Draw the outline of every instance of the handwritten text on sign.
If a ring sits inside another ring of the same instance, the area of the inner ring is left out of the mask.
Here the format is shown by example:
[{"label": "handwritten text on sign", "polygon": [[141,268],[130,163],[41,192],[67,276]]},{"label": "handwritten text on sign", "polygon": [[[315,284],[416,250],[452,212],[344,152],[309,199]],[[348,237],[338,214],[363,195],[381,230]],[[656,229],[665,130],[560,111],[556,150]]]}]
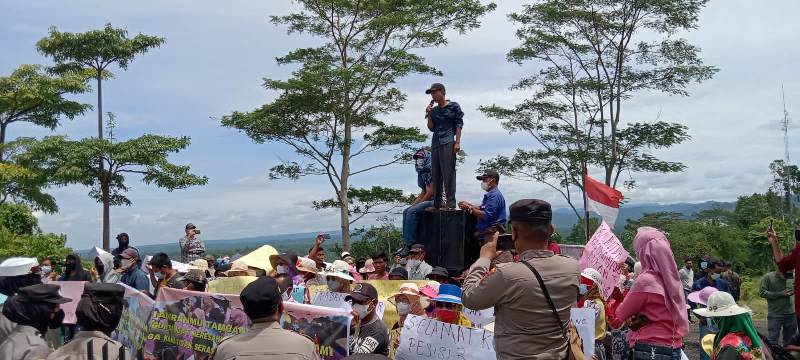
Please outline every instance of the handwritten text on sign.
[{"label": "handwritten text on sign", "polygon": [[618,283],[620,273],[619,264],[627,259],[628,253],[606,223],[603,222],[586,245],[583,254],[579,261],[580,269],[592,268],[596,269],[602,276],[604,295],[606,299],[610,298],[615,287]]},{"label": "handwritten text on sign", "polygon": [[587,340],[583,340],[583,346],[584,354],[588,360],[590,359],[594,353],[594,340],[595,329],[596,313],[594,309],[582,308],[572,308],[570,315],[571,320],[577,331],[581,339],[589,339]]},{"label": "handwritten text on sign", "polygon": [[396,360],[426,359],[449,360],[468,360],[472,359],[479,360],[493,359],[496,357],[494,347],[493,333],[487,330],[450,324],[410,314],[406,319],[401,333],[400,344],[397,350]]}]

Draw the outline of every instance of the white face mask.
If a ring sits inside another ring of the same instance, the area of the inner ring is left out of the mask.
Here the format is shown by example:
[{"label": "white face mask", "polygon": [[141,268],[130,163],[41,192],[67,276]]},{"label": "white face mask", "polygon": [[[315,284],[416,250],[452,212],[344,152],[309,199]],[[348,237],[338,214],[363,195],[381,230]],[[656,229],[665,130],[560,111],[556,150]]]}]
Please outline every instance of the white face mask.
[{"label": "white face mask", "polygon": [[122,259],[120,263],[122,269],[128,269],[132,265],[132,261],[128,259]]},{"label": "white face mask", "polygon": [[489,187],[488,183],[484,182],[481,182],[481,187],[483,191],[489,191]]},{"label": "white face mask", "polygon": [[288,273],[288,269],[287,266],[283,265],[278,265],[276,268],[276,273],[279,274],[286,274]]},{"label": "white face mask", "polygon": [[49,274],[52,270],[51,266],[46,266],[46,265],[41,267],[41,270],[43,274]]},{"label": "white face mask", "polygon": [[407,315],[410,312],[411,304],[404,302],[398,302],[397,304],[396,302],[396,307],[398,315],[403,316]]},{"label": "white face mask", "polygon": [[407,267],[411,269],[415,269],[416,268],[421,264],[421,260],[417,259],[409,259],[407,262]]},{"label": "white face mask", "polygon": [[369,305],[357,304],[353,304],[353,309],[358,313],[361,320],[365,319],[369,314]]},{"label": "white face mask", "polygon": [[425,162],[425,159],[421,158],[415,160],[415,165],[420,168],[424,166]]},{"label": "white face mask", "polygon": [[341,288],[341,283],[335,280],[328,280],[327,283],[327,285],[330,291],[333,292],[338,292]]}]

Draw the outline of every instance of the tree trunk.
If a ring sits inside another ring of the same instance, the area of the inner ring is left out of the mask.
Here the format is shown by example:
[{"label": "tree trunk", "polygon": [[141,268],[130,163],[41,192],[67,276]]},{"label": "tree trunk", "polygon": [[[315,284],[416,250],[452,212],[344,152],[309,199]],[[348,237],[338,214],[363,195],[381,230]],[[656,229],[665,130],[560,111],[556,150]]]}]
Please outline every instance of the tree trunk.
[{"label": "tree trunk", "polygon": [[4,122],[5,123],[0,123],[0,162],[3,162],[4,158],[5,147],[6,129],[8,124]]},{"label": "tree trunk", "polygon": [[342,245],[345,251],[350,251],[349,216],[348,188],[349,174],[350,170],[349,165],[351,146],[350,142],[352,137],[352,131],[351,126],[346,119],[345,123],[344,140],[342,150],[341,185],[340,183],[339,200],[341,205],[340,210],[340,217],[342,236]]},{"label": "tree trunk", "polygon": [[102,95],[102,88],[101,71],[98,71],[97,78],[97,87],[98,121],[98,138],[102,140],[103,138],[103,118]]},{"label": "tree trunk", "polygon": [[101,180],[102,201],[103,209],[103,249],[106,251],[110,251],[110,204],[109,183],[105,180]]}]

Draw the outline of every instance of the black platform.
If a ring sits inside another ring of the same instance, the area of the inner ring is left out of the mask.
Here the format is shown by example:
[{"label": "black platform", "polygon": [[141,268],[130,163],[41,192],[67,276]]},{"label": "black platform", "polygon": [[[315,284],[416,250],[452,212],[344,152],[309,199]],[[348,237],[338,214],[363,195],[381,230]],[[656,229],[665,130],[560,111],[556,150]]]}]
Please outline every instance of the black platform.
[{"label": "black platform", "polygon": [[452,276],[458,276],[478,258],[480,249],[478,244],[473,238],[476,219],[462,210],[444,211],[432,209],[421,213],[418,220],[417,235],[418,243],[425,245],[427,254],[426,261],[433,266],[440,266],[446,268]]}]

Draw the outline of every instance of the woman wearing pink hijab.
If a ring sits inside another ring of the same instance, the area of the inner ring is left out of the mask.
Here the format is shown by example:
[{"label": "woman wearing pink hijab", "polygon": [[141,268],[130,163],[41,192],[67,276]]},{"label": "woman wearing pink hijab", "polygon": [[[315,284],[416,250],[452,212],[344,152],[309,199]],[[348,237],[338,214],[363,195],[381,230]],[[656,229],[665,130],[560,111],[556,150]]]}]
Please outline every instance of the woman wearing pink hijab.
[{"label": "woman wearing pink hijab", "polygon": [[663,233],[653,228],[643,227],[638,230],[633,242],[633,247],[642,266],[642,272],[636,279],[629,293],[617,310],[617,316],[621,319],[625,319],[631,330],[628,341],[633,353],[632,359],[680,360],[682,341],[688,330],[688,321],[686,317],[686,303],[683,289],[668,239]]}]

